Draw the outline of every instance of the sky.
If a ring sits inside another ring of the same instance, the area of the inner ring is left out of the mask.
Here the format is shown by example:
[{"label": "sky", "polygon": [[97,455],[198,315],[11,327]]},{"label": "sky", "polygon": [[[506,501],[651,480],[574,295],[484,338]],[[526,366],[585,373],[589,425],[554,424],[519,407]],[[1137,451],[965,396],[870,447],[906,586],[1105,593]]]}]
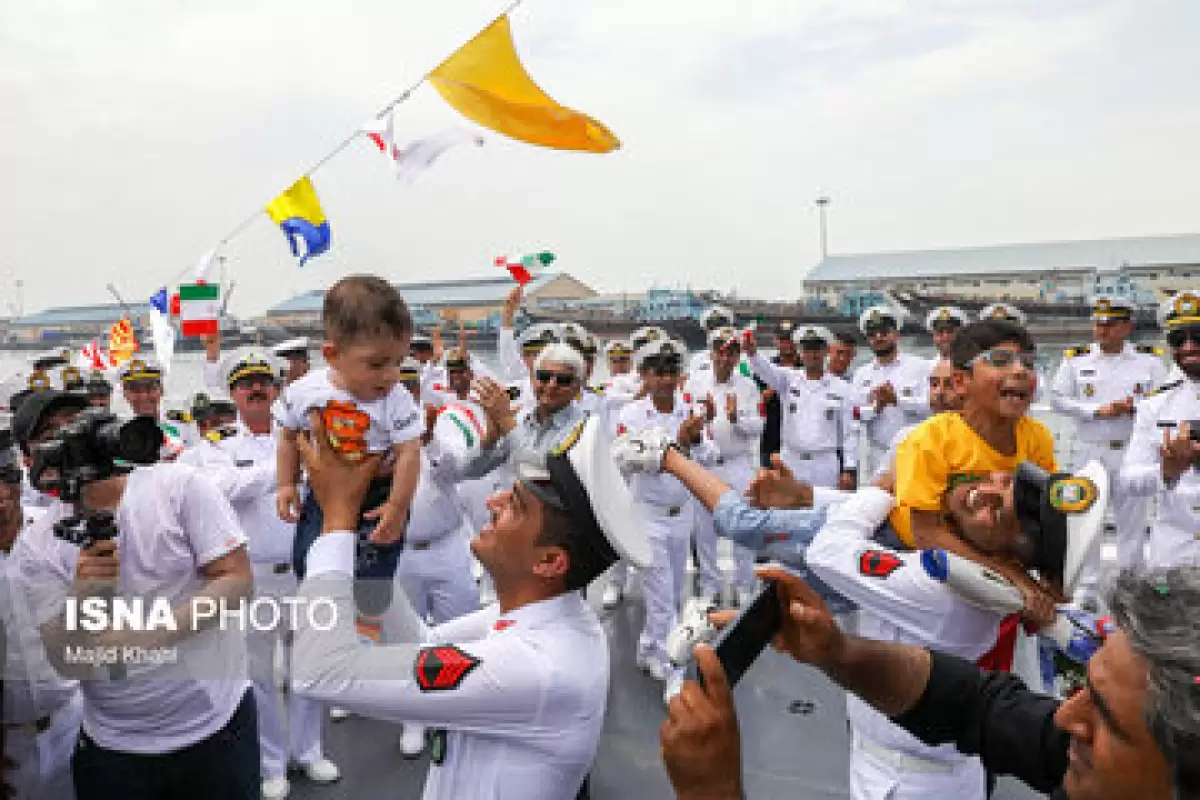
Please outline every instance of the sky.
[{"label": "sky", "polygon": [[[236,282],[230,310],[245,316],[354,272],[375,272],[397,282],[493,275],[495,255],[552,249],[561,268],[603,292],[640,291],[649,286],[693,286],[770,299],[794,299],[820,255],[815,197],[828,194],[829,252],[847,253],[1200,231],[1200,110],[1193,83],[1200,70],[1200,4],[1190,0],[618,0],[525,0],[512,15],[514,39],[529,72],[551,96],[604,122],[624,142],[620,151],[601,155],[549,151],[484,132],[485,146],[452,150],[411,187],[395,182],[382,155],[360,140],[313,175],[333,232],[333,248],[301,269],[264,213],[224,248],[226,278]],[[203,253],[504,9],[502,2],[475,0],[0,0],[0,171],[6,191],[0,192],[0,299],[11,308],[22,280],[24,310],[107,301],[110,281],[133,304],[192,269]],[[396,110],[395,128],[402,143],[453,127],[473,129],[425,85]]]}]

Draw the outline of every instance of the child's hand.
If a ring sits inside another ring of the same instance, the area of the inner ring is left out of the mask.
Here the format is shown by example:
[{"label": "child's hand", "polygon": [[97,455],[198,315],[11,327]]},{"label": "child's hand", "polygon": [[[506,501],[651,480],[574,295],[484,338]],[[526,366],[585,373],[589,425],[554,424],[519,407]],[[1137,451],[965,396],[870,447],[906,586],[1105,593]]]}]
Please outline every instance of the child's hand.
[{"label": "child's hand", "polygon": [[367,512],[362,516],[367,520],[378,520],[378,523],[369,536],[370,541],[379,544],[393,544],[402,538],[404,531],[405,518],[407,511],[390,502],[386,502],[380,506]]},{"label": "child's hand", "polygon": [[299,520],[301,507],[298,488],[293,485],[289,486],[278,487],[276,495],[277,514],[282,521],[295,524]]}]

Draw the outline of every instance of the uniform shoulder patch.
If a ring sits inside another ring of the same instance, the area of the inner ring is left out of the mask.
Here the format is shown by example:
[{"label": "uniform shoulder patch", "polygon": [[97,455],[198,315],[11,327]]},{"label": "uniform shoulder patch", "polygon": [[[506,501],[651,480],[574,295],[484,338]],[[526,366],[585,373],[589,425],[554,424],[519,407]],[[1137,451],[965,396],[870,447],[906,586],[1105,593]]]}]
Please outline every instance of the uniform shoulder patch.
[{"label": "uniform shoulder patch", "polygon": [[1171,390],[1179,386],[1183,383],[1183,379],[1178,381],[1170,382],[1152,390],[1145,395],[1148,397],[1153,397],[1164,392]]},{"label": "uniform shoulder patch", "polygon": [[415,661],[414,669],[416,681],[423,692],[456,690],[465,678],[480,664],[481,660],[452,645],[422,648]]},{"label": "uniform shoulder patch", "polygon": [[904,562],[892,553],[885,551],[873,549],[868,549],[861,554],[859,560],[859,571],[863,576],[886,579],[898,569],[903,566]]},{"label": "uniform shoulder patch", "polygon": [[1085,345],[1068,349],[1065,352],[1065,357],[1071,358],[1087,354],[1090,350],[1090,345]]},{"label": "uniform shoulder patch", "polygon": [[1148,354],[1161,357],[1164,353],[1163,349],[1155,346],[1142,344],[1144,345],[1137,345],[1136,348],[1137,352],[1144,354]]}]

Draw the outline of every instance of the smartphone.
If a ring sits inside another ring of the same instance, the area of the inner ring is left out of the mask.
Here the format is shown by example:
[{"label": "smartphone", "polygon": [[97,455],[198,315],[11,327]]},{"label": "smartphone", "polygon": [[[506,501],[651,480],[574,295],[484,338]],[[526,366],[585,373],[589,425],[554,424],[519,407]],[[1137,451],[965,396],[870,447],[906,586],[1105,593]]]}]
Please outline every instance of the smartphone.
[{"label": "smartphone", "polygon": [[[782,622],[777,582],[768,581],[751,602],[735,619],[720,632],[712,644],[725,671],[728,683],[732,689],[774,637]],[[693,658],[689,663],[686,672],[686,678],[698,680],[703,686],[703,679]]]}]

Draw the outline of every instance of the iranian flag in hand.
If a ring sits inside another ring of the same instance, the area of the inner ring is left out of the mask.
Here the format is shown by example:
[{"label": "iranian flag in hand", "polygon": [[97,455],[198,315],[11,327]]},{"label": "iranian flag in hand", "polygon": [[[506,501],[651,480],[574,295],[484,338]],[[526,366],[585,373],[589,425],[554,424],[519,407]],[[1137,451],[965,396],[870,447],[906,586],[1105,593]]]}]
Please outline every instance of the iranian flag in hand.
[{"label": "iranian flag in hand", "polygon": [[217,334],[219,330],[219,286],[215,284],[198,283],[179,286],[179,307],[180,331],[183,336],[191,337]]},{"label": "iranian flag in hand", "polygon": [[555,261],[556,257],[552,252],[541,252],[523,256],[498,256],[495,260],[495,265],[506,268],[520,286],[524,287],[532,281],[542,269]]}]

